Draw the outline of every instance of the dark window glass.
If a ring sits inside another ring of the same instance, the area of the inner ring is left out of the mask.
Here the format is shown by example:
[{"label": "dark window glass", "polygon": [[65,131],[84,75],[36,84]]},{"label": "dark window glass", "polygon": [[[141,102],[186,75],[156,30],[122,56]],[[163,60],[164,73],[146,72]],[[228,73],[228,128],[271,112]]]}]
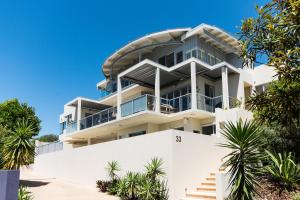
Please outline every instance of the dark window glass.
[{"label": "dark window glass", "polygon": [[176,64],[182,62],[183,60],[183,52],[181,51],[177,53],[176,56]]},{"label": "dark window glass", "polygon": [[166,56],[166,66],[169,67],[173,66],[174,64],[174,53],[172,53]]},{"label": "dark window glass", "polygon": [[167,57],[163,56],[158,59],[158,63],[165,66],[166,64],[166,58]]},{"label": "dark window glass", "polygon": [[192,57],[197,58],[197,50],[192,50]]},{"label": "dark window glass", "polygon": [[177,128],[174,129],[177,130],[184,131],[184,127],[179,127]]},{"label": "dark window glass", "polygon": [[130,132],[129,137],[133,137],[146,134],[146,131],[141,131],[139,132],[131,133]]},{"label": "dark window glass", "polygon": [[216,132],[216,126],[214,125],[210,125],[212,126],[208,126],[202,127],[202,133],[206,135],[209,135],[217,133]]}]

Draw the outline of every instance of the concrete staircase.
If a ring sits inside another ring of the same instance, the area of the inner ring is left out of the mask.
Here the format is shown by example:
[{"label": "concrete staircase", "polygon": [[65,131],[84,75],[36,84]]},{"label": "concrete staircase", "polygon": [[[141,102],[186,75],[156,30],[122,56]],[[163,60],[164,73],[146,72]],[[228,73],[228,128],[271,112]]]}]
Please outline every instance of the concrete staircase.
[{"label": "concrete staircase", "polygon": [[180,200],[216,200],[216,174],[214,173],[210,173],[208,177],[206,177],[204,181],[196,188],[196,191],[186,193],[186,197],[185,197]]}]

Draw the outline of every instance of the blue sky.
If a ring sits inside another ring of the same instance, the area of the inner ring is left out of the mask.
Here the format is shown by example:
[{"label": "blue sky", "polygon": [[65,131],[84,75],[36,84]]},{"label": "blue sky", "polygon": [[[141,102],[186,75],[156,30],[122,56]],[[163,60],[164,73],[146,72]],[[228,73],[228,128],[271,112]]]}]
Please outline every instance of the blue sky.
[{"label": "blue sky", "polygon": [[216,0],[212,1],[194,0],[189,1],[169,0],[153,0],[149,1],[135,0],[108,0],[104,1],[96,0],[79,1],[75,0],[50,0],[46,1],[34,0],[28,1],[0,0],[0,102],[13,98],[17,98],[23,102],[27,102],[36,109],[36,113],[42,121],[41,135],[51,133],[59,134],[59,114],[63,112],[63,105],[75,97],[80,96],[97,99],[101,95],[96,89],[96,83],[103,79],[101,71],[101,65],[108,56],[123,45],[143,35],[162,30],[181,27],[193,27],[203,23],[215,25],[231,33],[236,33],[242,19],[255,15],[255,4],[263,5],[266,1],[262,0]]}]

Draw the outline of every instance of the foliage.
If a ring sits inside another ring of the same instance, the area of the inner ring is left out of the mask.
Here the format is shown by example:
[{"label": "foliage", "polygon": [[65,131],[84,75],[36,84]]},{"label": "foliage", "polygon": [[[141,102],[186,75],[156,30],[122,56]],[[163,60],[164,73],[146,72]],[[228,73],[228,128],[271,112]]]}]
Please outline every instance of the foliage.
[{"label": "foliage", "polygon": [[272,181],[276,182],[281,188],[291,190],[289,189],[294,189],[297,184],[300,180],[300,168],[299,166],[295,164],[294,158],[291,153],[292,152],[280,154],[282,153],[275,154],[270,153],[272,152],[266,151],[268,155],[269,160],[270,160],[269,164],[265,167],[267,172],[271,175]]},{"label": "foliage", "polygon": [[[286,150],[295,152],[296,157],[300,160],[300,148],[296,147],[300,145],[300,61],[300,10],[300,0],[273,0],[261,8],[257,8],[258,14],[258,18],[251,18],[244,20],[241,29],[241,41],[243,45],[243,56],[246,61],[258,62],[263,57],[267,59],[267,64],[275,69],[278,80],[271,83],[263,93],[254,95],[248,102],[255,114],[256,118],[276,132],[280,139],[275,142],[280,145],[270,145],[271,150],[279,151]],[[284,148],[289,146],[289,150]],[[271,127],[276,126],[275,130]]]},{"label": "foliage", "polygon": [[19,189],[18,194],[18,200],[31,200],[33,199],[30,193],[31,192],[28,192],[26,187],[21,186]]},{"label": "foliage", "polygon": [[104,193],[108,191],[108,187],[113,183],[110,181],[105,181],[99,180],[97,181],[96,182],[96,187],[99,188],[100,191]]},{"label": "foliage", "polygon": [[59,139],[57,135],[53,134],[47,134],[49,135],[44,135],[38,138],[37,140],[41,142],[57,142]]},{"label": "foliage", "polygon": [[35,130],[32,124],[27,121],[23,120],[22,121],[18,121],[13,131],[10,131],[10,134],[4,138],[5,142],[1,150],[2,151],[1,153],[3,157],[2,159],[2,163],[1,164],[4,169],[19,169],[21,165],[26,165],[31,164],[35,154],[35,147],[34,142],[32,139],[32,135],[34,134]]},{"label": "foliage", "polygon": [[0,125],[4,127],[8,130],[14,130],[16,124],[24,119],[25,119],[29,122],[28,123],[32,124],[33,135],[37,135],[40,130],[40,119],[36,116],[34,108],[25,103],[21,103],[16,99],[12,99],[1,103],[0,104]]},{"label": "foliage", "polygon": [[120,178],[118,176],[117,173],[117,171],[118,173],[121,169],[118,162],[116,161],[110,161],[112,162],[108,162],[108,165],[106,169],[111,180],[112,181],[114,181]]},{"label": "foliage", "polygon": [[161,177],[165,175],[165,173],[163,169],[162,168],[163,160],[161,159],[159,159],[155,157],[155,158],[152,159],[150,163],[148,163],[145,165],[146,171],[146,176],[154,181]]},{"label": "foliage", "polygon": [[[145,173],[127,172],[125,176],[121,178],[112,178],[113,177],[117,177],[115,173],[110,173],[110,176],[113,181],[108,187],[107,191],[112,195],[116,195],[125,200],[136,200],[140,199],[147,200],[168,200],[168,192],[167,183],[162,179],[165,174],[164,170],[162,168],[163,160],[157,158],[153,158],[150,162],[145,165],[146,171]],[[108,169],[115,169],[116,163],[118,162],[114,161],[109,163]],[[120,169],[119,165],[116,169]],[[109,172],[116,170],[108,170]]]},{"label": "foliage", "polygon": [[225,128],[222,134],[225,138],[227,140],[225,144],[220,144],[220,146],[231,149],[231,152],[224,158],[228,160],[222,166],[229,169],[230,179],[230,185],[232,185],[232,189],[230,195],[229,195],[231,199],[249,200],[253,199],[253,195],[257,192],[255,188],[258,184],[257,176],[261,173],[260,172],[258,164],[262,158],[262,154],[260,153],[259,149],[261,145],[261,131],[257,123],[253,121],[252,122],[239,120],[236,124],[229,122],[225,124]]},{"label": "foliage", "polygon": [[300,200],[300,193],[294,193],[292,197],[292,200]]}]

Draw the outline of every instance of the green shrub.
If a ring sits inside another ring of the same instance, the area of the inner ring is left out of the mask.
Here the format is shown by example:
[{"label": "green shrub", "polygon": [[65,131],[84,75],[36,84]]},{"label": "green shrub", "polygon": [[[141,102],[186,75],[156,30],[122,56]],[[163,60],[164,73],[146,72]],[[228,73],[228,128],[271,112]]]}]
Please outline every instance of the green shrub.
[{"label": "green shrub", "polygon": [[282,153],[275,154],[270,153],[272,152],[266,151],[269,159],[270,159],[269,164],[265,167],[266,171],[270,174],[271,180],[278,184],[278,185],[284,189],[294,189],[297,184],[300,180],[300,170],[299,166],[295,163],[294,158],[294,157],[291,152],[280,154]]},{"label": "green shrub", "polygon": [[294,193],[292,196],[292,200],[300,200],[300,193],[298,192],[299,193]]},{"label": "green shrub", "polygon": [[111,195],[115,195],[119,196],[123,200],[168,200],[168,190],[166,181],[163,180],[165,173],[162,167],[163,162],[162,159],[154,158],[150,162],[145,165],[146,171],[145,173],[127,172],[125,176],[120,178],[117,176],[116,171],[119,171],[120,168],[116,161],[110,162],[107,168],[110,176],[113,181],[108,186],[107,190]]},{"label": "green shrub", "polygon": [[18,191],[18,200],[31,200],[33,199],[30,192],[26,190],[28,189],[27,188],[22,186],[21,186]]}]

